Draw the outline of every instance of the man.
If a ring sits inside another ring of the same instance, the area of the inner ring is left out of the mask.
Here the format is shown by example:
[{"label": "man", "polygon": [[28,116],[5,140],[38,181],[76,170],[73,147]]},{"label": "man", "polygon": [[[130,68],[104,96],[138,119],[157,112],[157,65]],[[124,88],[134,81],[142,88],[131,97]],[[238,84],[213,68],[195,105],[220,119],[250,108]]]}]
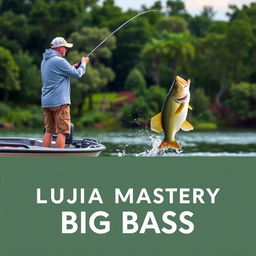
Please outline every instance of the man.
[{"label": "man", "polygon": [[72,48],[74,44],[67,43],[65,39],[61,37],[56,37],[51,43],[51,48],[45,51],[41,65],[42,91],[41,99],[44,116],[45,133],[43,137],[42,145],[45,147],[51,147],[53,133],[57,133],[56,146],[58,148],[64,148],[66,136],[70,131],[70,78],[80,78],[84,75],[86,68],[86,64],[90,62],[88,57],[82,57],[81,64],[77,69],[77,64],[71,65],[64,59],[68,48]]}]

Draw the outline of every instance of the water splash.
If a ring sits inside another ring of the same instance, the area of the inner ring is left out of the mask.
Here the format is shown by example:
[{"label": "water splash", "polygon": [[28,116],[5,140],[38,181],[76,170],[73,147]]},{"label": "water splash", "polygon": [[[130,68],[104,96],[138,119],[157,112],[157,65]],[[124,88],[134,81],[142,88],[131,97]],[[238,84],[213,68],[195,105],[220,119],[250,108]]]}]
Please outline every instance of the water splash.
[{"label": "water splash", "polygon": [[115,150],[117,151],[117,156],[119,157],[123,157],[127,155],[127,147],[129,146],[127,143],[123,149],[119,149]]},{"label": "water splash", "polygon": [[[164,156],[170,156],[170,149],[168,148],[158,151],[160,150],[158,148],[162,141],[162,138],[160,136],[154,135],[150,135],[149,138],[151,142],[151,148],[145,151],[134,155],[137,157],[147,157]],[[171,153],[173,153],[175,152],[179,154],[182,153],[182,150],[173,151],[172,149]]]},{"label": "water splash", "polygon": [[125,151],[126,150],[121,150],[123,151],[119,151],[117,155],[119,157],[123,157],[127,155]]},{"label": "water splash", "polygon": [[150,137],[149,135],[149,140],[150,138],[152,148],[137,154],[135,156],[139,157],[144,156],[154,156],[158,155],[158,147],[161,142],[161,140],[160,136],[152,135]]},{"label": "water splash", "polygon": [[[162,136],[152,135],[150,131],[148,130],[140,129],[142,130],[137,131],[137,138],[141,138],[139,139],[143,141],[137,141],[136,145],[137,144],[143,145],[142,151],[143,150],[145,151],[138,153],[136,152],[137,148],[136,146],[136,148],[129,143],[116,150],[117,153],[115,154],[119,157],[131,156],[132,155],[138,157],[153,157],[166,156],[164,157],[170,156],[174,156],[183,152],[183,150],[176,150],[169,148],[167,148],[160,150],[158,148],[162,141]],[[132,133],[131,135],[131,139],[136,139]],[[118,134],[117,137],[119,136]]]}]

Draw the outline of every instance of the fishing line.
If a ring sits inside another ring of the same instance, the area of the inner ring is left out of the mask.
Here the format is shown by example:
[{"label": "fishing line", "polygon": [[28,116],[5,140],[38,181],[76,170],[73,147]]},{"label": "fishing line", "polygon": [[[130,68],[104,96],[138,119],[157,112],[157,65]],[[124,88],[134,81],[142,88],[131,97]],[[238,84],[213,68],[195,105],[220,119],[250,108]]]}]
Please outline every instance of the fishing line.
[{"label": "fishing line", "polygon": [[[89,57],[103,44],[113,35],[119,30],[123,27],[129,23],[133,20],[142,15],[146,14],[150,12],[160,12],[160,10],[146,10],[148,11],[144,11],[131,18],[121,25],[108,36],[101,42],[92,50],[91,50],[87,56],[88,57]],[[80,62],[77,67],[78,68],[80,66],[81,62]]]},{"label": "fishing line", "polygon": [[113,35],[119,30],[127,24],[131,22],[133,20],[140,16],[150,12],[161,12],[158,10],[147,10],[149,11],[145,11],[140,13],[128,20],[120,26],[114,31],[106,38],[91,51],[87,56],[87,57],[91,57],[89,56],[93,54],[92,53],[96,50],[103,44]]}]

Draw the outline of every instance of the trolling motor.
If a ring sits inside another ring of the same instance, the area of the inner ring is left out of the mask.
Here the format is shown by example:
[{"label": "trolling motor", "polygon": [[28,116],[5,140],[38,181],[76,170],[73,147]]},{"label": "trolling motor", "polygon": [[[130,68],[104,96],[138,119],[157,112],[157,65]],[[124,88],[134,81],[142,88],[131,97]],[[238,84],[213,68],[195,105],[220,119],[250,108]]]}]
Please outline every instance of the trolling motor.
[{"label": "trolling motor", "polygon": [[[90,57],[93,53],[95,51],[103,44],[113,35],[119,30],[127,24],[138,17],[147,13],[152,12],[160,12],[160,10],[150,10],[142,12],[131,18],[124,23],[120,26],[114,31],[106,38],[91,51],[87,56],[88,57]],[[78,65],[77,64],[76,69],[80,67],[81,63],[81,60]]]}]

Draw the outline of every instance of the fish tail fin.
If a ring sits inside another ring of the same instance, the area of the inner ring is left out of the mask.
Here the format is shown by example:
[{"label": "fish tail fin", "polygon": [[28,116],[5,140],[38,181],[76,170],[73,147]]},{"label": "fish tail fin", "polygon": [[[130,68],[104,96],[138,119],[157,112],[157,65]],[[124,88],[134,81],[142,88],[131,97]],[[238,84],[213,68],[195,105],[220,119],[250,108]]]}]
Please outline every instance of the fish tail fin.
[{"label": "fish tail fin", "polygon": [[166,141],[162,141],[162,142],[158,148],[159,149],[171,148],[173,149],[180,150],[181,148],[181,147],[178,142],[174,140],[175,141],[168,142]]}]

